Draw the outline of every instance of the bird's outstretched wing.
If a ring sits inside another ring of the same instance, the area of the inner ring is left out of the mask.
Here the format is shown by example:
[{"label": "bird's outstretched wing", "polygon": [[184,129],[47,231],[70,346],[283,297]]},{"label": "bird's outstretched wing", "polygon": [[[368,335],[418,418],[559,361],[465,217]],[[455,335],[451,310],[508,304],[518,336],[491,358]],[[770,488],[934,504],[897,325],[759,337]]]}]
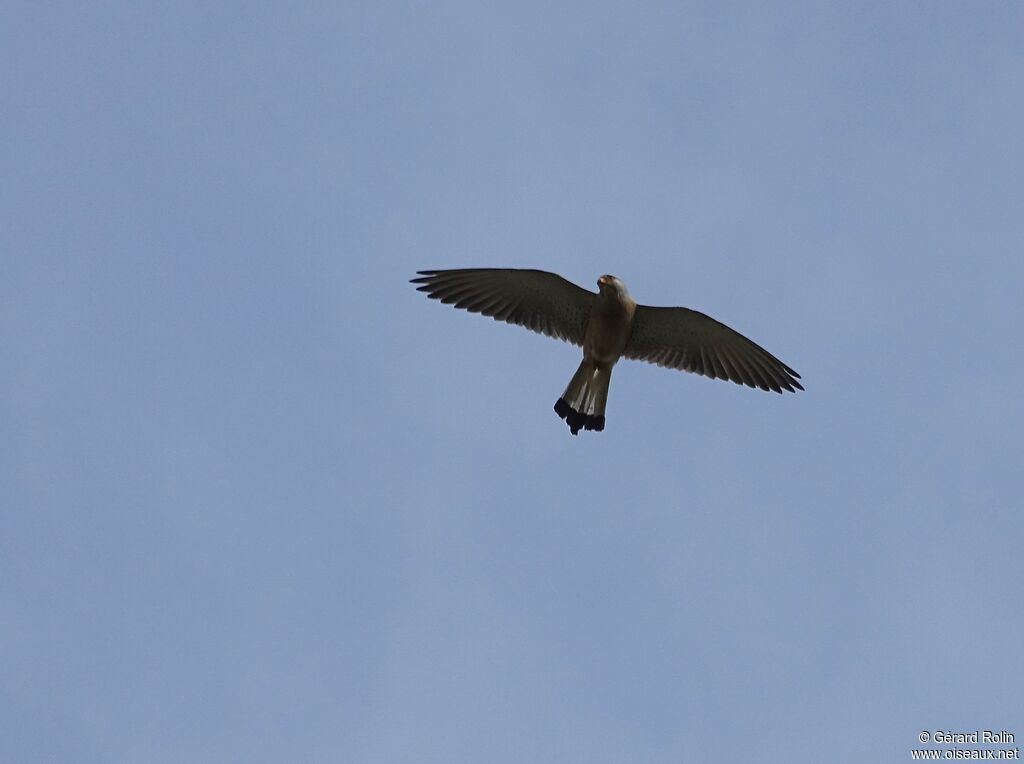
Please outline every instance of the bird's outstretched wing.
[{"label": "bird's outstretched wing", "polygon": [[739,384],[777,392],[802,390],[798,373],[749,339],[705,314],[685,308],[664,308],[637,305],[631,335],[624,351],[624,357],[654,363],[660,366],[692,372],[712,378],[727,379]]},{"label": "bird's outstretched wing", "polygon": [[420,277],[410,280],[427,296],[458,308],[482,314],[581,346],[592,303],[596,295],[555,274],[538,270],[512,269],[419,270]]}]

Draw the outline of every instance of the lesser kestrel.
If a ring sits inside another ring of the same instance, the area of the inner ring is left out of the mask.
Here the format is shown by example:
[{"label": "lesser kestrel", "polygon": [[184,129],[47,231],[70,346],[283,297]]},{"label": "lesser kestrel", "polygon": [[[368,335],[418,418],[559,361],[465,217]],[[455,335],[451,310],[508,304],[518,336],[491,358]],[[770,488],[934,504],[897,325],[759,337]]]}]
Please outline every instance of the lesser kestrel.
[{"label": "lesser kestrel", "polygon": [[520,326],[583,347],[583,360],[553,410],[566,421],[573,436],[581,429],[603,431],[611,370],[622,356],[775,392],[803,390],[798,373],[746,337],[703,313],[682,307],[650,307],[635,303],[622,280],[606,274],[598,279],[599,292],[595,294],[547,271],[514,269],[419,270],[419,277],[411,281],[430,298]]}]

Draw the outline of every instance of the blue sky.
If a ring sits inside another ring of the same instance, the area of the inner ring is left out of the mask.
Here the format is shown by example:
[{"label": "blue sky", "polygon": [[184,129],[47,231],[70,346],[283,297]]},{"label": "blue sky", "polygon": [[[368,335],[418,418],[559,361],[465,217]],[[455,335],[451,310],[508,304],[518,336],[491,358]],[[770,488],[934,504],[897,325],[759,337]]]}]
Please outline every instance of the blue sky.
[{"label": "blue sky", "polygon": [[[1007,3],[688,4],[684,3],[8,4],[0,35],[6,63],[0,91],[0,433],[0,761],[482,762],[883,761],[906,759],[921,730],[1005,729],[1023,736],[1021,399],[1020,294],[1024,276],[1024,57],[1021,7]],[[783,397],[631,362],[616,367],[605,433],[572,436],[550,408],[579,362],[579,349],[427,301],[406,282],[422,267],[544,267],[592,289],[600,273],[618,274],[641,303],[699,308],[750,336],[802,373],[807,392]]]}]

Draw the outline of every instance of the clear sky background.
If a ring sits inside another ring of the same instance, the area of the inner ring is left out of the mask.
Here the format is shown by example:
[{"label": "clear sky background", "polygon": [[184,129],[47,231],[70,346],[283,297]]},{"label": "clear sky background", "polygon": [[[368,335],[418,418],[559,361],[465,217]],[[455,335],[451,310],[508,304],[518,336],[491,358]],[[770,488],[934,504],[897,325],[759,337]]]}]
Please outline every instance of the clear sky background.
[{"label": "clear sky background", "polygon": [[[0,577],[0,761],[137,762],[850,762],[907,760],[921,730],[1007,729],[1024,739],[1024,657],[1021,296],[1024,279],[1024,11],[1019,3],[442,3],[6,3],[0,30]],[[802,373],[807,392],[784,397],[632,362],[615,369],[605,433],[572,436],[551,409],[581,358],[578,348],[430,302],[406,283],[418,268],[539,266],[589,287],[606,271],[620,276],[641,303],[699,308],[748,335]]]}]

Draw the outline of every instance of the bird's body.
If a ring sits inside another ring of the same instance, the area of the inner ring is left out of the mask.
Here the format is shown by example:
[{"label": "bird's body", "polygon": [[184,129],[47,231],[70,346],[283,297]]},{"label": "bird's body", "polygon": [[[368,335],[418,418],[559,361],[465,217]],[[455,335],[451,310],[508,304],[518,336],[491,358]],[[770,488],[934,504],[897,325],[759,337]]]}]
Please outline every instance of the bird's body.
[{"label": "bird's body", "polygon": [[423,270],[414,281],[429,297],[583,346],[583,360],[554,409],[576,435],[580,429],[604,430],[606,404],[612,368],[623,356],[777,392],[803,390],[796,372],[750,340],[704,314],[685,308],[659,308],[637,305],[620,279],[606,274],[598,279],[599,293],[591,293],[554,274],[533,270],[503,269]]},{"label": "bird's body", "polygon": [[555,405],[555,411],[566,420],[573,434],[577,434],[579,429],[604,430],[606,404],[612,369],[621,356],[627,345],[637,304],[629,295],[621,281],[607,274],[598,280],[600,291],[593,300],[583,339],[584,358],[565,391]]},{"label": "bird's body", "polygon": [[613,365],[621,356],[627,344],[633,319],[637,306],[621,281],[611,276],[602,276],[599,280],[600,292],[593,301],[589,320],[585,332],[583,346],[585,356],[597,362]]}]

